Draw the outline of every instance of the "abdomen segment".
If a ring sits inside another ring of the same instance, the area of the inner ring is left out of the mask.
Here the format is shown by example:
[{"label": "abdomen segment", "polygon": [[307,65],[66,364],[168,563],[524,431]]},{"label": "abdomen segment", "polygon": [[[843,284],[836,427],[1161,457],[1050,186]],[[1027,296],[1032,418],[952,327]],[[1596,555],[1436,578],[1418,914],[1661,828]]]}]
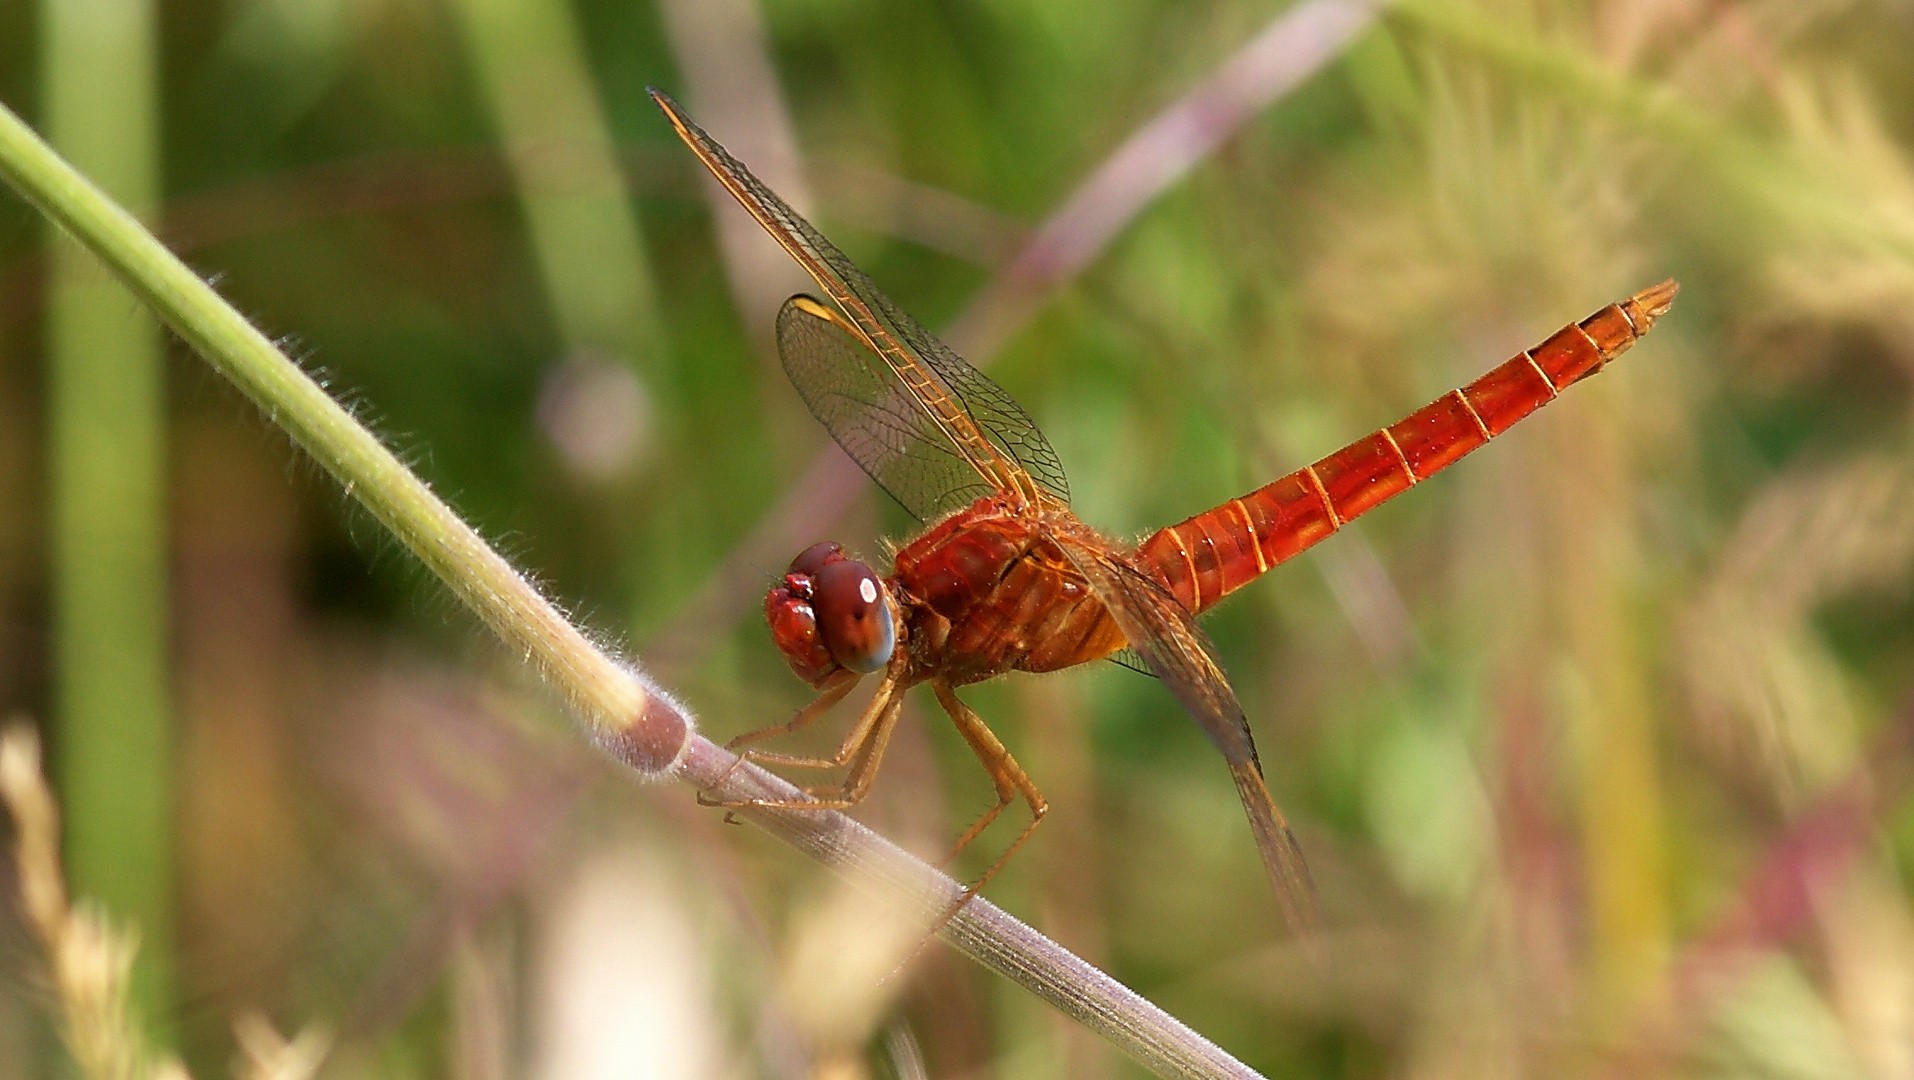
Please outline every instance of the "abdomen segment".
[{"label": "abdomen segment", "polygon": [[1337,528],[1474,450],[1631,347],[1671,305],[1678,287],[1671,279],[1571,325],[1462,388],[1452,392],[1402,420],[1262,488],[1151,536],[1138,555],[1192,612],[1202,610],[1334,532]]}]

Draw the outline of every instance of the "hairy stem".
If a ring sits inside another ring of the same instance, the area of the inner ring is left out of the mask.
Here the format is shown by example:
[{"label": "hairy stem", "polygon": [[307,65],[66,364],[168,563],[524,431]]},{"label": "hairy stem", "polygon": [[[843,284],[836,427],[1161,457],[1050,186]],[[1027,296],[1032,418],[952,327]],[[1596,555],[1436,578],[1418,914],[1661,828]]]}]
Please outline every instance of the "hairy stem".
[{"label": "hairy stem", "polygon": [[[599,738],[648,737],[654,772],[681,754],[688,728],[681,717],[675,731],[641,732],[653,695],[638,675],[599,650],[382,444],[281,351],[126,212],[64,161],[13,113],[0,108],[0,172],[29,201],[88,247],[160,318],[296,440],[495,631],[567,695],[578,714]],[[651,722],[669,728],[662,708]]]}]

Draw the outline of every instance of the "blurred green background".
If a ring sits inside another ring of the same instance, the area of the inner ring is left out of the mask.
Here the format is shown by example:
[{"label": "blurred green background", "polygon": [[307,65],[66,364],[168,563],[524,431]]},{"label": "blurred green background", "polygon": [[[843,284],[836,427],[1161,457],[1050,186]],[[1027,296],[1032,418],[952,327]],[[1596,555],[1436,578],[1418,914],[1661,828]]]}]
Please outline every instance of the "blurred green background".
[{"label": "blurred green background", "polygon": [[[1914,6],[1902,0],[1404,0],[1125,225],[1101,256],[978,354],[1057,445],[1087,522],[1129,537],[1208,508],[1403,415],[1570,322],[1670,274],[1685,286],[1673,313],[1621,363],[1466,461],[1243,592],[1208,619],[1317,877],[1337,962],[1318,977],[1287,942],[1221,761],[1157,683],[1111,666],[966,690],[1050,797],[1053,816],[989,894],[1273,1077],[1914,1077],[1914,807],[1907,794],[1914,683]],[[635,655],[723,737],[783,720],[807,698],[771,647],[756,604],[792,553],[829,536],[874,559],[912,524],[878,492],[773,552],[746,541],[770,514],[800,509],[824,433],[804,413],[770,351],[771,314],[804,279],[706,183],[643,93],[664,86],[932,329],[949,325],[1124,139],[1221,66],[1289,6],[1248,0],[170,0],[0,2],[0,95],[150,222],[586,623]],[[0,199],[0,712],[32,716],[49,735],[76,885],[141,930],[140,1004],[199,1077],[226,1072],[248,1017],[335,1033],[326,1077],[1106,1077],[1139,1071],[1017,989],[935,946],[885,986],[857,900],[810,864],[670,786],[640,790],[570,739],[557,712],[435,584],[237,396],[12,198]],[[863,819],[931,856],[990,802],[990,787],[929,701],[915,701]],[[63,1075],[38,958],[14,922],[0,936],[0,1078]]]}]

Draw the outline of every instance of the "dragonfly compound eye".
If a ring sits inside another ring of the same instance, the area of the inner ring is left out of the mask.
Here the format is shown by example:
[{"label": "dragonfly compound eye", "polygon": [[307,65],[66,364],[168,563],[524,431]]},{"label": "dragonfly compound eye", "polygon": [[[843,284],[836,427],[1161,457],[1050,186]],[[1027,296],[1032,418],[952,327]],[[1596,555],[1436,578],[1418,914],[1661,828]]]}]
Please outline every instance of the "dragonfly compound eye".
[{"label": "dragonfly compound eye", "polygon": [[843,667],[861,673],[873,672],[887,665],[896,643],[895,627],[882,580],[864,563],[841,558],[823,565],[814,578],[814,603],[819,630],[832,658]]},{"label": "dragonfly compound eye", "polygon": [[774,641],[796,675],[815,686],[838,667],[819,632],[817,619],[811,600],[810,580],[793,573],[768,591],[765,602],[765,611]]},{"label": "dragonfly compound eye", "polygon": [[790,565],[788,573],[814,579],[826,564],[844,560],[841,545],[834,542],[825,541],[814,544],[799,554]]}]

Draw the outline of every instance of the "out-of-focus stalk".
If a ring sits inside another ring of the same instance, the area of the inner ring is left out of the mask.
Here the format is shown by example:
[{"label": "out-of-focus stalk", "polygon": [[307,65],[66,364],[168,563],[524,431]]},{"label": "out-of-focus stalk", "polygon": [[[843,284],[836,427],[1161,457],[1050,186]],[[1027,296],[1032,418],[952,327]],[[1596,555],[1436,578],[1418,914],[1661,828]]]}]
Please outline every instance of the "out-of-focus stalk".
[{"label": "out-of-focus stalk", "polygon": [[1638,599],[1632,569],[1641,566],[1634,499],[1640,479],[1622,419],[1633,411],[1620,397],[1624,385],[1609,384],[1585,408],[1549,432],[1557,475],[1573,467],[1574,483],[1553,483],[1548,498],[1555,567],[1554,601],[1565,647],[1560,675],[1562,703],[1577,750],[1583,869],[1588,897],[1589,975],[1596,1008],[1628,1013],[1643,1007],[1642,997],[1658,985],[1668,960],[1670,927],[1661,770],[1655,740],[1659,714],[1653,697],[1641,676],[1645,666],[1629,627]]},{"label": "out-of-focus stalk", "polygon": [[60,835],[59,809],[43,777],[38,736],[25,722],[12,719],[0,734],[0,800],[9,814],[13,831],[13,868],[19,891],[19,908],[27,927],[41,946],[53,990],[60,1029],[75,1064],[89,1080],[191,1080],[183,1067],[169,1055],[154,1056],[129,1001],[129,982],[137,951],[137,936],[116,925],[89,901],[71,904],[59,857]]},{"label": "out-of-focus stalk", "polygon": [[[757,0],[661,0],[659,14],[686,86],[683,98],[708,130],[719,132],[730,149],[801,214],[811,217],[815,210]],[[734,301],[749,333],[767,360],[776,360],[771,331],[779,307],[789,295],[815,287],[784,251],[768,240],[755,220],[712,177],[700,176],[707,201],[711,205]],[[774,386],[785,381],[781,369],[770,380]]]},{"label": "out-of-focus stalk", "polygon": [[[707,130],[721,132],[727,146],[802,215],[813,216],[815,207],[758,0],[659,0],[658,13],[683,83],[684,97]],[[814,446],[817,425],[790,393],[772,333],[778,311],[788,296],[816,288],[806,275],[714,177],[700,175],[700,185],[712,215],[722,261],[738,316],[763,368],[756,393],[766,435],[779,459],[796,459]]]},{"label": "out-of-focus stalk", "polygon": [[1083,271],[1145,207],[1183,177],[1271,103],[1310,79],[1373,25],[1382,0],[1309,0],[1287,8],[1197,85],[1134,132],[1080,184],[1010,263],[943,334],[954,349],[981,361],[993,356],[1060,286]]},{"label": "out-of-focus stalk", "polygon": [[[68,807],[67,855],[75,887],[139,929],[143,944],[133,980],[135,1003],[162,1042],[172,1009],[173,824],[171,701],[168,675],[164,391],[159,338],[150,316],[93,256],[53,230],[47,298],[47,359],[54,675],[61,784]],[[150,0],[49,0],[41,5],[43,89],[49,138],[135,213],[150,213],[158,203],[159,148],[155,14]]]},{"label": "out-of-focus stalk", "polygon": [[568,696],[577,715],[609,750],[639,771],[656,776],[683,753],[690,720],[668,700],[650,691],[643,677],[602,652],[350,414],[126,212],[63,160],[14,114],[0,106],[0,176],[109,265],[134,294],[301,445],[508,644]]},{"label": "out-of-focus stalk", "polygon": [[[567,697],[595,743],[642,777],[676,776],[723,800],[800,798],[797,788],[696,735],[690,715],[636,671],[601,651],[307,375],[131,217],[61,159],[10,111],[0,106],[0,176],[104,259],[164,321],[293,437],[503,639]],[[1182,1023],[980,897],[943,922],[937,934],[955,947],[1046,1000],[1162,1077],[1254,1077],[1258,1075]],[[741,814],[829,867],[931,918],[963,897],[965,887],[835,811],[744,809]]]},{"label": "out-of-focus stalk", "polygon": [[630,204],[570,6],[558,0],[458,0],[452,6],[462,18],[471,65],[489,103],[514,179],[536,261],[560,334],[567,348],[603,350],[624,360],[655,361],[665,355],[656,294],[638,218]]}]

